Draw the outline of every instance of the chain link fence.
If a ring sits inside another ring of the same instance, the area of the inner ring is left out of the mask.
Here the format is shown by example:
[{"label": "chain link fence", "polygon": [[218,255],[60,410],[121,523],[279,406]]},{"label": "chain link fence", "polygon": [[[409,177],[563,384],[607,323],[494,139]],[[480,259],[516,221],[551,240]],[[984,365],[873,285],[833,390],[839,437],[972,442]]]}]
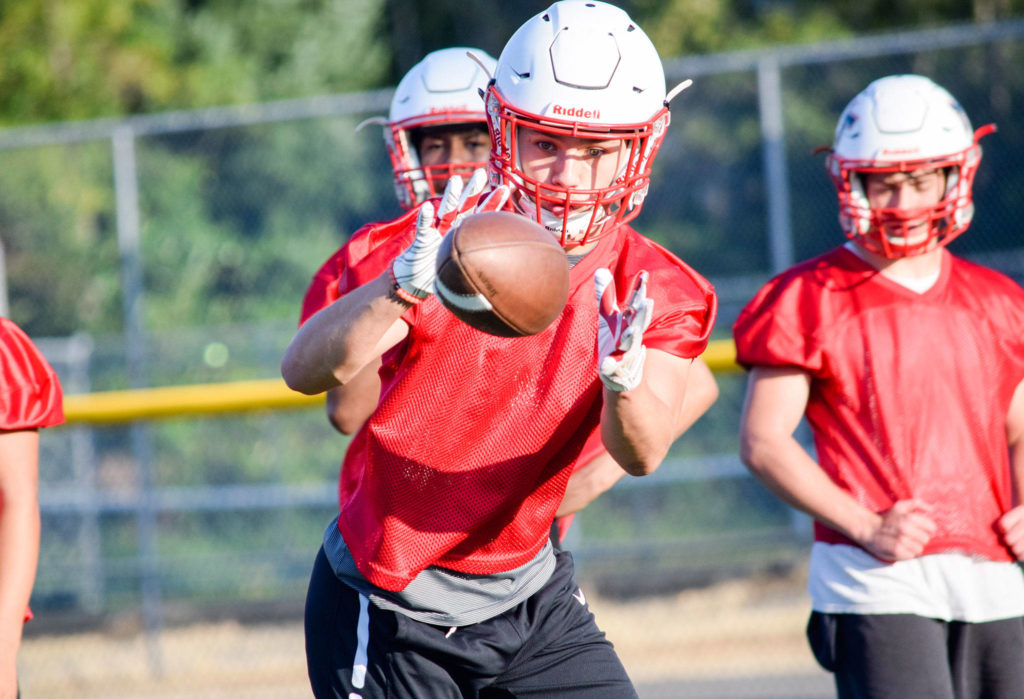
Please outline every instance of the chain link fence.
[{"label": "chain link fence", "polygon": [[[0,225],[5,261],[3,289],[11,317],[37,339],[70,393],[273,377],[297,321],[300,299],[313,272],[360,224],[398,214],[379,134],[354,131],[362,119],[386,112],[390,92],[0,131]],[[72,426],[44,431],[41,457],[42,552],[20,667],[25,697],[307,696],[300,614],[312,558],[335,507],[335,478],[347,439],[332,431],[320,409],[98,427]],[[928,74],[958,97],[976,126],[996,122],[976,183],[977,214],[973,228],[952,249],[1024,281],[1024,245],[1017,227],[1023,212],[1024,127],[1013,117],[1024,97],[1024,21],[863,38],[839,43],[667,60],[668,87],[689,76],[696,81],[672,106],[673,119],[638,229],[676,252],[714,282],[723,302],[715,338],[727,338],[738,309],[773,272],[839,244],[835,197],[815,147],[828,144],[844,103],[873,79],[896,71]],[[720,401],[674,448],[660,471],[645,479],[625,479],[577,517],[568,539],[596,614],[640,684],[642,696],[828,697],[828,679],[817,669],[800,635],[808,609],[801,583],[810,527],[748,476],[735,454],[744,375],[722,373]]]}]

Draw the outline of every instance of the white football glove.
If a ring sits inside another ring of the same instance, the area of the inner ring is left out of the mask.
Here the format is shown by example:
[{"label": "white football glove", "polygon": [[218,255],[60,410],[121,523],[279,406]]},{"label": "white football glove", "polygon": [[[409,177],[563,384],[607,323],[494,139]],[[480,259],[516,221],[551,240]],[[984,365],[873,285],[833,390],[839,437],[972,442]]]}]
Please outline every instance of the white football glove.
[{"label": "white football glove", "polygon": [[610,271],[604,267],[595,272],[594,279],[598,310],[598,373],[605,387],[616,392],[633,390],[641,383],[646,352],[642,337],[652,318],[653,300],[646,297],[647,271],[641,272],[628,304],[622,309],[618,308],[614,279]]},{"label": "white football glove", "polygon": [[478,167],[464,186],[461,177],[453,177],[449,179],[436,214],[432,202],[426,202],[420,208],[416,225],[416,236],[412,244],[392,262],[391,271],[396,294],[408,303],[418,303],[431,295],[436,274],[435,259],[442,237],[467,215],[483,209],[492,210],[503,207],[509,195],[509,188],[504,185],[482,196],[487,184],[486,170]]}]

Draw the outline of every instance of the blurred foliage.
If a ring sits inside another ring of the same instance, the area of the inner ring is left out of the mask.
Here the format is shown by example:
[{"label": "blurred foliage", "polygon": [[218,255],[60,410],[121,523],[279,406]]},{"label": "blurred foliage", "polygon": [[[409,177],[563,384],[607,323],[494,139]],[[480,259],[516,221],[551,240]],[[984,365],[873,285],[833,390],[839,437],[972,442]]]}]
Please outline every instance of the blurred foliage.
[{"label": "blurred foliage", "polygon": [[146,226],[144,232],[150,326],[157,328],[298,317],[299,292],[307,284],[317,260],[324,259],[342,240],[376,212],[373,192],[366,178],[349,176],[353,162],[362,162],[381,149],[379,143],[355,132],[355,124],[345,119],[326,123],[305,121],[262,128],[228,129],[162,138],[149,143],[140,158]]},{"label": "blurred foliage", "polygon": [[223,0],[77,0],[63,3],[50,0],[19,0],[0,3],[0,124],[8,124],[89,118],[258,101],[357,90],[387,82],[389,75],[389,46],[380,28],[385,15],[382,0],[256,0],[240,3]]},{"label": "blurred foliage", "polygon": [[[497,56],[506,40],[521,23],[550,4],[549,0],[521,0],[505,3],[469,3],[459,0],[255,0],[242,3],[225,0],[2,0],[0,12],[0,124],[8,125],[112,116],[309,96],[393,85],[424,53],[450,45],[477,46]],[[811,0],[632,0],[618,3],[646,30],[664,57],[787,43],[802,43],[863,33],[964,21],[990,21],[1024,12],[1024,0],[842,0],[825,4]]]},{"label": "blurred foliage", "polygon": [[81,329],[99,333],[120,330],[121,303],[118,249],[112,214],[112,175],[109,145],[101,142],[72,147],[55,147],[1,152],[4,167],[0,167],[0,233],[5,252],[10,299],[10,316],[30,333],[45,336],[66,335]]},{"label": "blurred foliage", "polygon": [[[154,0],[82,0],[72,3],[23,0],[0,5],[0,124],[74,120],[352,91],[387,83],[389,76],[388,40],[380,29],[385,12],[379,0],[273,0],[245,3]],[[323,258],[372,211],[378,210],[364,179],[346,176],[362,150],[379,150],[379,144],[354,134],[354,124],[333,123],[243,133],[222,131],[137,142],[148,326],[158,328],[297,315],[296,291],[310,279],[310,257]],[[82,331],[95,334],[121,331],[122,311],[109,144],[100,143],[62,148],[4,151],[0,179],[0,235],[5,248],[12,317],[35,336],[60,336]],[[232,294],[241,289],[260,292]]]},{"label": "blurred foliage", "polygon": [[775,44],[804,43],[871,32],[921,27],[965,21],[989,21],[1008,17],[1024,11],[1023,0],[839,0],[827,3],[811,0],[634,0],[622,4],[648,33],[663,56],[673,56],[757,47]]},{"label": "blurred foliage", "polygon": [[662,484],[660,488],[616,488],[601,496],[579,514],[579,526],[583,527],[587,537],[605,543],[616,541],[649,542],[653,540],[672,541],[678,539],[681,533],[693,537],[769,527],[785,527],[790,521],[790,509],[756,480],[745,477]]}]

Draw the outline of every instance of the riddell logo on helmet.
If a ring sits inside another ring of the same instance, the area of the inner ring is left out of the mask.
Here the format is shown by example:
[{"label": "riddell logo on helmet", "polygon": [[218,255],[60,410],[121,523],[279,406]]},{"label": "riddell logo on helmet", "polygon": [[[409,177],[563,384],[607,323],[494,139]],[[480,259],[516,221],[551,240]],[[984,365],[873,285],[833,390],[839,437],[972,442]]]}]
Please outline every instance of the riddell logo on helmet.
[{"label": "riddell logo on helmet", "polygon": [[462,111],[469,112],[474,110],[467,105],[460,105],[456,106],[450,105],[441,107],[433,106],[426,111],[427,114],[443,114],[451,112],[458,112]]},{"label": "riddell logo on helmet", "polygon": [[900,155],[911,155],[919,152],[920,148],[916,147],[911,148],[882,148],[880,155],[887,155],[891,156]]},{"label": "riddell logo on helmet", "polygon": [[552,109],[553,115],[568,117],[573,117],[587,119],[600,119],[600,110],[585,109],[578,107],[565,107],[561,105],[554,105]]}]

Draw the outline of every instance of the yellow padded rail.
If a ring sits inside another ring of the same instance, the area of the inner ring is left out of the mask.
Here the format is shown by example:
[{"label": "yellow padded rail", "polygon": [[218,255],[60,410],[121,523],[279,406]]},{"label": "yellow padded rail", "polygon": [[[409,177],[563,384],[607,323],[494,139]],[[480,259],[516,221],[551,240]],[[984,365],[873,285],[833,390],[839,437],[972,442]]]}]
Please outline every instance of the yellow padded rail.
[{"label": "yellow padded rail", "polygon": [[324,403],[321,395],[308,396],[290,390],[280,378],[213,384],[187,385],[67,395],[64,400],[66,424],[81,423],[106,424],[163,418],[287,408],[300,408]]},{"label": "yellow padded rail", "polygon": [[[154,419],[307,407],[323,404],[323,395],[308,396],[290,390],[281,379],[266,379],[213,384],[187,385],[66,395],[64,401],[66,423],[112,424]],[[734,344],[728,340],[710,342],[702,356],[710,368],[717,372],[737,370]]]},{"label": "yellow padded rail", "polygon": [[714,372],[731,372],[740,371],[741,367],[736,363],[736,350],[734,342],[731,340],[710,341],[705,351],[701,356],[710,369]]}]

